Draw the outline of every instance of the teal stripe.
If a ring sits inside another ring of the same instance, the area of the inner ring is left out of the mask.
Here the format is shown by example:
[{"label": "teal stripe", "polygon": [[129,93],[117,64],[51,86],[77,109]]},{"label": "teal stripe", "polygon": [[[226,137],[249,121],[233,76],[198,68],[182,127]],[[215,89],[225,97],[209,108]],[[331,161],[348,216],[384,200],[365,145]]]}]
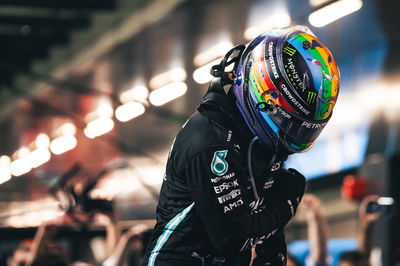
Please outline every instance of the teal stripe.
[{"label": "teal stripe", "polygon": [[163,232],[159,237],[155,246],[151,253],[148,263],[148,266],[154,266],[155,261],[158,254],[162,247],[176,228],[183,220],[186,216],[189,211],[193,208],[194,204],[193,202],[192,204],[187,207],[181,212],[168,222],[168,224],[164,227]]}]

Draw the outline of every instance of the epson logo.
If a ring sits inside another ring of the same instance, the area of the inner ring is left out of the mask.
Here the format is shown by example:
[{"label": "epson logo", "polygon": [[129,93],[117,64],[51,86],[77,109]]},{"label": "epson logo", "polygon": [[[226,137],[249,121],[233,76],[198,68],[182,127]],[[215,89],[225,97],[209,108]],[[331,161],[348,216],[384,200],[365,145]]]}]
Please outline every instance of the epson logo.
[{"label": "epson logo", "polygon": [[237,180],[236,180],[229,182],[225,182],[218,186],[214,186],[214,189],[217,194],[221,193],[226,190],[230,188],[236,187],[240,186],[239,185]]}]

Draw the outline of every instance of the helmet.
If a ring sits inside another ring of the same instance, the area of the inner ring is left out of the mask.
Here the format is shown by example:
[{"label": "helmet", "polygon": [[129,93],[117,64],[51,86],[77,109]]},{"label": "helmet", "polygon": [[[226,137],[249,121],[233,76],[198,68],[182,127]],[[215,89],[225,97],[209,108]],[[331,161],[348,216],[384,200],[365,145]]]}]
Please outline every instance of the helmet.
[{"label": "helmet", "polygon": [[275,148],[282,144],[289,152],[302,152],[308,150],[313,144],[331,117],[333,108],[336,102],[339,90],[340,76],[338,68],[331,53],[311,32],[307,33],[307,27],[289,27],[271,31],[259,36],[249,44],[240,56],[234,67],[235,80],[233,84],[233,92],[236,97],[236,103],[252,132],[265,144],[273,144]]}]

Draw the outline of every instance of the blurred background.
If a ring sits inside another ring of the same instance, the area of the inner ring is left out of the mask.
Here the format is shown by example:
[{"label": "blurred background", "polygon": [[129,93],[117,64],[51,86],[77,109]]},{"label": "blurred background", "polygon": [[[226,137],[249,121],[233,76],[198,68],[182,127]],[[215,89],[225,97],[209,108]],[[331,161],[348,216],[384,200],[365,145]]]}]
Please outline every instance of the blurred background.
[{"label": "blurred background", "polygon": [[[360,227],[360,202],[365,196],[374,194],[384,197],[371,212],[380,213],[379,218],[374,220],[370,241],[380,265],[394,265],[396,251],[400,246],[399,213],[396,205],[400,198],[400,25],[399,20],[400,2],[393,0],[113,0],[76,0],[62,1],[40,0],[0,0],[0,265],[9,264],[17,247],[38,235],[40,226],[57,223],[59,238],[71,261],[83,260],[77,248],[85,244],[93,255],[86,262],[96,265],[106,260],[103,251],[110,233],[106,227],[118,225],[118,232],[130,232],[139,225],[151,228],[154,224],[156,205],[169,147],[182,125],[195,110],[211,79],[209,69],[234,45],[247,43],[259,34],[271,28],[300,24],[308,26],[317,37],[330,48],[340,68],[342,79],[340,95],[332,119],[313,148],[308,153],[291,156],[285,166],[296,168],[308,178],[308,191],[320,200],[329,233],[328,245],[331,258],[336,265],[341,251],[357,249]],[[286,230],[291,252],[302,262],[310,252],[307,233],[307,214],[301,212]],[[113,245],[120,239],[118,233]],[[126,265],[120,262],[113,265]]]}]

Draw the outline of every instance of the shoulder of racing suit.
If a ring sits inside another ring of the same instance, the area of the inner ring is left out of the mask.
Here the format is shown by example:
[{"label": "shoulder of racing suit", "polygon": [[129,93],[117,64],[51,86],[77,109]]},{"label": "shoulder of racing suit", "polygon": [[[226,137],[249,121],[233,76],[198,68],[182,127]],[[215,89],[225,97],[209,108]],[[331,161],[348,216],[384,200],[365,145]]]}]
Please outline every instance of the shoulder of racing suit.
[{"label": "shoulder of racing suit", "polygon": [[247,148],[253,136],[232,99],[226,94],[220,84],[218,79],[212,82],[197,111],[191,117],[184,125],[178,134],[171,150],[170,159],[172,159],[177,174],[183,166],[199,152],[213,147],[232,148],[238,155],[243,153],[244,156],[247,151]]}]

